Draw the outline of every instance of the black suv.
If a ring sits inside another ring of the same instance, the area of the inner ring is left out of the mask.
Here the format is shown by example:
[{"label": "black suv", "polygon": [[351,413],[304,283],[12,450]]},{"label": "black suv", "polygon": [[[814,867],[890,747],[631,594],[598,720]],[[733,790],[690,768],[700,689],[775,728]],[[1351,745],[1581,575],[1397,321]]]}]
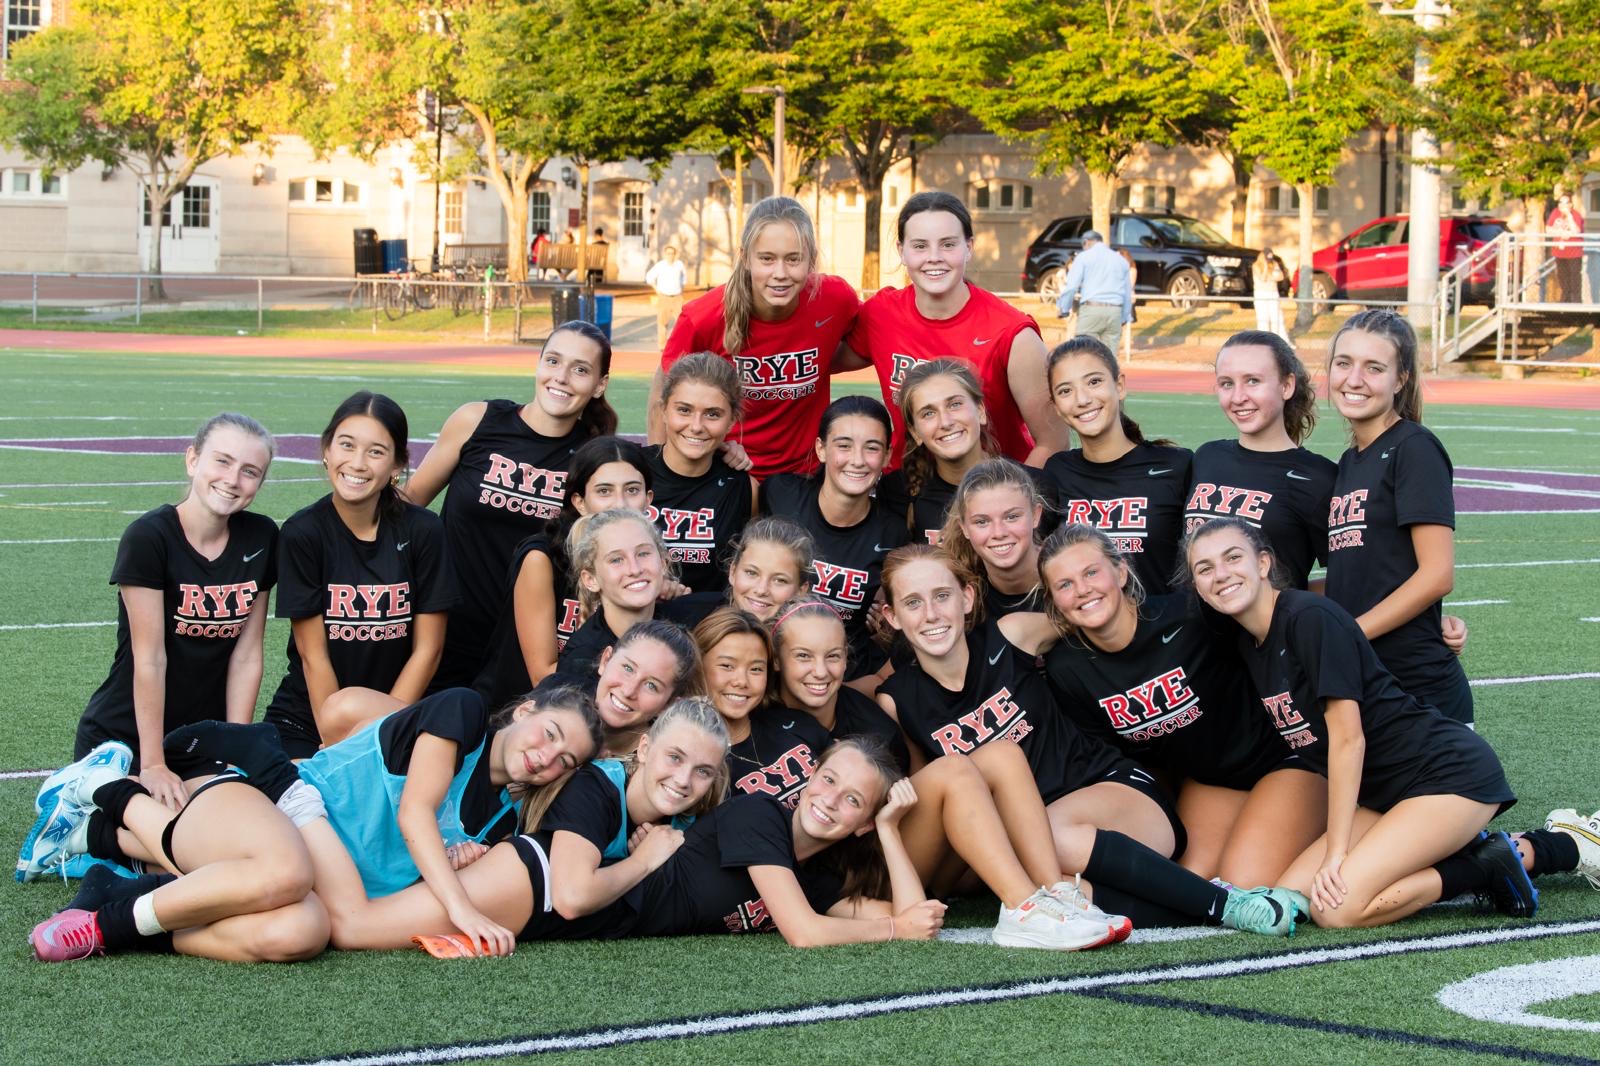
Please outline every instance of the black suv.
[{"label": "black suv", "polygon": [[[1251,289],[1251,268],[1259,251],[1235,246],[1202,221],[1174,213],[1123,213],[1113,215],[1110,245],[1115,249],[1128,251],[1137,267],[1136,293],[1191,297],[1205,295],[1249,296]],[[1082,247],[1081,233],[1093,228],[1091,215],[1078,215],[1056,219],[1029,245],[1022,275],[1022,291],[1038,291],[1044,301],[1053,302],[1060,293],[1070,261]]]}]

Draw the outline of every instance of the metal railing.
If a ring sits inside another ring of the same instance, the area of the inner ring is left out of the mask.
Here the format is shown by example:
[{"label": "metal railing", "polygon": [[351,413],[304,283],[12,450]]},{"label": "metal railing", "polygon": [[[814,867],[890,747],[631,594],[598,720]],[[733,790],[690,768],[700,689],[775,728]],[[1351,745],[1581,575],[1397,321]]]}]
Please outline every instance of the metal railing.
[{"label": "metal railing", "polygon": [[[1435,310],[1434,363],[1456,360],[1493,335],[1496,363],[1523,366],[1600,367],[1598,359],[1557,359],[1521,356],[1523,334],[1531,319],[1574,330],[1587,325],[1600,329],[1600,234],[1565,237],[1504,232],[1443,274]],[[1487,295],[1488,304],[1476,316],[1462,311],[1469,295]],[[1492,284],[1484,294],[1485,272],[1492,266]],[[1557,253],[1576,251],[1577,255],[1562,256]]]}]

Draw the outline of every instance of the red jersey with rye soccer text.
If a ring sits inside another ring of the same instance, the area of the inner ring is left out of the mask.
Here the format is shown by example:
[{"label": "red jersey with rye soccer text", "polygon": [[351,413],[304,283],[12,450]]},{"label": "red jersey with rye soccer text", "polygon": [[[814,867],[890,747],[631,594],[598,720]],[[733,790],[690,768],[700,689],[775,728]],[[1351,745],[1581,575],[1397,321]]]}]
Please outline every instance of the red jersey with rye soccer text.
[{"label": "red jersey with rye soccer text", "polygon": [[815,467],[813,444],[822,412],[830,402],[829,371],[834,352],[855,321],[860,302],[853,288],[841,278],[822,274],[818,286],[803,286],[796,311],[783,321],[765,322],[752,317],[744,350],[731,358],[724,347],[723,285],[686,304],[664,350],[661,365],[665,372],[682,355],[708,350],[733,361],[744,389],[743,416],[728,437],[742,444],[754,464],[753,472],[759,480],[780,472],[806,473]]},{"label": "red jersey with rye soccer text", "polygon": [[987,291],[968,283],[969,300],[953,318],[938,320],[926,318],[916,307],[914,286],[881,290],[864,303],[848,341],[853,350],[873,363],[896,428],[891,450],[895,467],[903,454],[904,426],[899,407],[899,387],[907,371],[917,362],[946,357],[958,358],[973,365],[981,381],[990,425],[1004,454],[1022,463],[1035,446],[1007,379],[1010,353],[1015,336],[1025,328],[1040,333],[1036,320]]}]

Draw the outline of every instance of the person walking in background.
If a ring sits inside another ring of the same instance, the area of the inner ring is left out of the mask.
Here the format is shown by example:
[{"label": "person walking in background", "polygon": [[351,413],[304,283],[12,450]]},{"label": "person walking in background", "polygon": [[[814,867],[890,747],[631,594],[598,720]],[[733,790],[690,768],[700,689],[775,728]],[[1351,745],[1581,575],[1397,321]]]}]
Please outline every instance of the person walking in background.
[{"label": "person walking in background", "polygon": [[663,251],[663,258],[651,266],[646,273],[645,281],[654,290],[657,316],[658,336],[658,346],[664,349],[668,338],[684,303],[684,292],[687,280],[686,267],[678,257],[678,252],[675,246],[668,245]]},{"label": "person walking in background", "polygon": [[1270,248],[1264,248],[1252,264],[1252,300],[1255,312],[1257,330],[1274,334],[1293,345],[1286,326],[1280,296],[1282,284],[1288,279],[1283,263]]},{"label": "person walking in background", "polygon": [[[597,285],[603,283],[605,278],[605,268],[603,260],[600,269],[588,269],[587,274],[587,280],[592,285]],[[608,247],[608,242],[605,238],[603,227],[596,225],[590,242],[591,246],[598,246],[604,248]]]},{"label": "person walking in background", "polygon": [[1057,303],[1058,316],[1065,319],[1072,312],[1074,297],[1079,298],[1077,334],[1092,336],[1101,340],[1112,353],[1121,349],[1122,326],[1131,321],[1133,308],[1129,269],[1126,260],[1108,246],[1098,231],[1090,230],[1083,235],[1083,248],[1070,265],[1064,287]]},{"label": "person walking in background", "polygon": [[544,249],[551,243],[548,231],[541,228],[536,233],[530,245],[529,266],[533,268],[535,280],[542,280],[544,276],[544,270],[540,268],[540,263],[543,256]]},{"label": "person walking in background", "polygon": [[1582,266],[1584,251],[1582,240],[1584,229],[1583,217],[1574,205],[1570,194],[1563,192],[1557,197],[1557,206],[1548,216],[1546,230],[1551,239],[1551,254],[1554,259],[1556,284],[1555,302],[1572,303],[1582,302]]}]

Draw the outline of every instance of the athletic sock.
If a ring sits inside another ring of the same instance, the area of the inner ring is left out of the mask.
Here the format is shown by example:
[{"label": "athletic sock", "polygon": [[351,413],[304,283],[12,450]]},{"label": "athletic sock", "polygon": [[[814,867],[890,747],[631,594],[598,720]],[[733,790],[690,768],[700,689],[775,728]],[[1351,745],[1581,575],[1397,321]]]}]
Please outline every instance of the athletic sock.
[{"label": "athletic sock", "polygon": [[109,901],[96,914],[107,953],[135,951],[162,952],[171,953],[173,948],[171,933],[163,931],[154,935],[141,935],[135,916],[135,903],[146,896]]},{"label": "athletic sock", "polygon": [[1439,874],[1441,881],[1441,901],[1453,899],[1459,896],[1484,892],[1487,887],[1482,866],[1459,851],[1436,864],[1432,867]]},{"label": "athletic sock", "polygon": [[239,768],[251,783],[275,803],[299,777],[297,769],[284,751],[279,731],[269,723],[238,724],[206,720],[181,727],[166,735],[164,753],[169,767],[184,778],[220,772],[230,765]]},{"label": "athletic sock", "polygon": [[1096,883],[1091,880],[1093,887],[1093,903],[1107,913],[1121,915],[1129,919],[1135,929],[1185,927],[1197,924],[1197,919],[1188,915],[1126,892],[1113,886]]},{"label": "athletic sock", "polygon": [[133,778],[123,778],[103,785],[96,789],[91,798],[96,808],[89,816],[87,827],[87,851],[93,857],[112,861],[130,867],[133,861],[122,849],[117,840],[117,831],[123,827],[123,820],[127,806],[136,795],[151,795],[146,787]]},{"label": "athletic sock", "polygon": [[[1199,924],[1220,925],[1228,896],[1227,890],[1199,877],[1144,845],[1120,833],[1103,829],[1098,831],[1089,859],[1082,873],[1095,887],[1095,903],[1103,909],[1129,917],[1136,925],[1180,925]],[[1147,917],[1142,921],[1127,907],[1139,900]],[[1109,888],[1120,906],[1110,906],[1104,894]]]},{"label": "athletic sock", "polygon": [[1521,837],[1531,848],[1533,860],[1528,874],[1533,877],[1554,873],[1570,872],[1577,869],[1580,856],[1576,841],[1569,834],[1551,830],[1539,829],[1524,832]]},{"label": "athletic sock", "polygon": [[105,865],[95,865],[85,873],[77,893],[68,905],[69,909],[97,911],[113,900],[136,898],[176,879],[172,874],[148,874],[133,878],[122,877]]}]

